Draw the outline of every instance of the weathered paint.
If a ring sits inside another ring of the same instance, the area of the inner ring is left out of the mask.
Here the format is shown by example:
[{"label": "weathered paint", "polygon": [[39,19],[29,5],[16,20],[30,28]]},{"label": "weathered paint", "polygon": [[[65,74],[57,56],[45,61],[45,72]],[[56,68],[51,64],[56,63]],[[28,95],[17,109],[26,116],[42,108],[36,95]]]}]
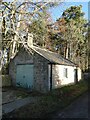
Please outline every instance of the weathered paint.
[{"label": "weathered paint", "polygon": [[30,54],[23,49],[21,49],[19,53],[18,52],[14,59],[10,61],[9,68],[9,74],[11,77],[12,81],[12,85],[15,86],[16,86],[16,80],[17,66],[19,64],[33,64],[33,59],[32,54]]},{"label": "weathered paint", "polygon": [[[72,66],[58,65],[53,65],[53,66],[52,70],[53,68],[52,73],[52,83],[53,83],[52,87],[53,89],[59,87],[63,85],[68,85],[66,84],[74,83],[74,69],[77,68]],[[67,68],[67,72],[68,76],[66,78],[64,75],[64,69]]]},{"label": "weathered paint", "polygon": [[16,78],[16,85],[19,86],[26,88],[32,89],[33,87],[33,65],[27,65],[29,64],[25,65],[17,65],[17,69]]},{"label": "weathered paint", "polygon": [[[82,73],[80,68],[78,67],[71,66],[59,65],[53,65],[52,70],[52,81],[53,85],[52,83],[52,89],[63,86],[63,85],[67,85],[73,83],[75,83],[75,77],[74,79],[75,75],[75,69],[77,69],[77,73],[78,79],[76,80],[80,81],[82,78]],[[49,66],[51,66],[49,63],[48,68],[48,88],[50,91],[50,86],[51,72],[51,67]],[[67,70],[68,75],[66,78],[64,75],[64,69],[67,68],[68,72]]]}]

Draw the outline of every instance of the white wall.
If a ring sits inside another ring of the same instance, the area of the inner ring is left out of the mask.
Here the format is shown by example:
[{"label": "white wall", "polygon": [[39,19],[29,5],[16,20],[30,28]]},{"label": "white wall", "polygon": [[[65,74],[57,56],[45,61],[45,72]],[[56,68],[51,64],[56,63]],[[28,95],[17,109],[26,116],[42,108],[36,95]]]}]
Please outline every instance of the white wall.
[{"label": "white wall", "polygon": [[48,90],[50,90],[50,76],[51,72],[50,74],[51,70],[51,65],[48,65]]},{"label": "white wall", "polygon": [[[59,87],[63,85],[68,85],[66,84],[74,83],[74,70],[76,67],[69,66],[61,65],[53,65],[52,78],[52,82],[53,86],[51,87],[55,88]],[[65,77],[64,74],[64,68],[67,68],[68,76],[69,77]],[[80,79],[80,76],[79,77]]]},{"label": "white wall", "polygon": [[80,68],[78,66],[77,70],[78,68],[78,81],[80,81],[82,77],[82,72]]}]

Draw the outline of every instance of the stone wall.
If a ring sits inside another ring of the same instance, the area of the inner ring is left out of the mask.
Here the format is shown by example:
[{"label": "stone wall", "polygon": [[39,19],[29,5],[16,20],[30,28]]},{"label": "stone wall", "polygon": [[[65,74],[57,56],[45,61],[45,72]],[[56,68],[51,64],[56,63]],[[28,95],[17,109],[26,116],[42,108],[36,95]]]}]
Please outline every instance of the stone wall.
[{"label": "stone wall", "polygon": [[9,73],[12,79],[12,83],[15,87],[16,83],[16,75],[17,65],[20,64],[29,64],[33,63],[34,65],[34,72],[33,70],[34,74],[34,89],[41,92],[46,92],[48,89],[48,65],[49,61],[48,61],[44,58],[35,52],[35,54],[33,51],[33,54],[28,54],[25,50],[21,50],[23,51],[20,51],[17,55],[10,63],[9,69]]},{"label": "stone wall", "polygon": [[12,80],[12,85],[15,86],[16,84],[16,75],[17,65],[20,64],[27,64],[31,63],[29,64],[33,63],[33,59],[32,54],[30,54],[23,49],[22,50],[21,49],[19,53],[17,53],[17,54],[13,60],[11,60],[9,67],[9,75],[11,76]]},{"label": "stone wall", "polygon": [[48,65],[49,61],[48,61],[44,58],[38,54],[36,53],[35,52],[34,59],[34,76],[35,82],[34,80],[35,84],[34,82],[35,88],[35,90],[39,91],[44,92],[48,91],[49,87],[48,89]]},{"label": "stone wall", "polygon": [[56,88],[61,86],[61,79],[59,73],[58,67],[56,65],[52,65],[52,89]]}]

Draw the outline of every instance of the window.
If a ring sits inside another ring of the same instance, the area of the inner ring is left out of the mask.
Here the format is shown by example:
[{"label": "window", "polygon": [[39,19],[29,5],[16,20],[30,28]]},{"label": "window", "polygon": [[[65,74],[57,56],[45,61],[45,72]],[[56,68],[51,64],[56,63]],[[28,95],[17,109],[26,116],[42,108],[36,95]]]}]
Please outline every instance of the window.
[{"label": "window", "polygon": [[64,77],[68,78],[68,69],[66,68],[64,68]]}]

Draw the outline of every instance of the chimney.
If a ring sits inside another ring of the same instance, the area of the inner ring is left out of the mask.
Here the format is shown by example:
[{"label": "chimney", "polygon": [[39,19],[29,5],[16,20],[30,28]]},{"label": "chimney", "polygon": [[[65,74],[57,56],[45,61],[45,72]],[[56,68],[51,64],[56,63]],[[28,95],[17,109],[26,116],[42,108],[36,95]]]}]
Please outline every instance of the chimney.
[{"label": "chimney", "polygon": [[27,44],[30,48],[31,47],[33,46],[33,34],[32,33],[28,33],[28,37]]}]

